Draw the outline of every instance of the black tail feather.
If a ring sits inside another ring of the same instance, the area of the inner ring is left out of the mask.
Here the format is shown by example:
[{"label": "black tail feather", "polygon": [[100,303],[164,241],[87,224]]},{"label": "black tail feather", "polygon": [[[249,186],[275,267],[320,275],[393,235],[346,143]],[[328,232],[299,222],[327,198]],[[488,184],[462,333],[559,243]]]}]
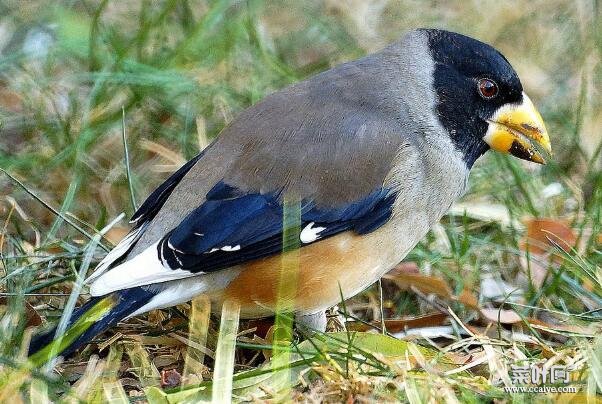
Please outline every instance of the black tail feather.
[{"label": "black tail feather", "polygon": [[[95,337],[116,324],[136,311],[145,305],[157,293],[148,290],[143,287],[138,287],[114,292],[112,294],[93,298],[85,304],[73,312],[68,323],[68,328],[71,326],[97,304],[107,297],[111,297],[115,303],[109,311],[80,335],[67,347],[59,354],[65,357],[69,356],[78,349],[88,343]],[[30,356],[45,348],[55,339],[56,327],[51,330],[35,336],[30,343],[29,352]]]}]

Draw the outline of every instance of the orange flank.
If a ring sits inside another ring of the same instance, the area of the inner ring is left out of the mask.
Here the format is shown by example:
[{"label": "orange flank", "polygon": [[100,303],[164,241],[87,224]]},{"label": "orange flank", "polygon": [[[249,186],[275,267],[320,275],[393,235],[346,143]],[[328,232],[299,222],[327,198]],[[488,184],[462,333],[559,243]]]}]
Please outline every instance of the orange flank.
[{"label": "orange flank", "polygon": [[[295,310],[305,313],[312,313],[338,303],[341,299],[341,290],[346,299],[367,287],[375,277],[382,273],[383,262],[374,251],[379,238],[375,237],[357,236],[349,231],[301,248],[299,252],[299,264],[296,282],[297,286],[294,305]],[[227,299],[231,299],[241,304],[241,317],[254,317],[270,315],[277,306],[278,286],[284,255],[279,255],[258,260],[242,265],[243,270],[225,289],[211,296],[213,300],[220,303]],[[287,307],[290,302],[280,302],[280,308],[284,303]]]}]

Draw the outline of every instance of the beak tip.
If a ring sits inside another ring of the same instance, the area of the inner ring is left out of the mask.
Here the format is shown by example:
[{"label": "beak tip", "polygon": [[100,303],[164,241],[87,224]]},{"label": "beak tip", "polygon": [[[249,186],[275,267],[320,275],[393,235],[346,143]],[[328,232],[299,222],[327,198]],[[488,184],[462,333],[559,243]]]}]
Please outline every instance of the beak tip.
[{"label": "beak tip", "polygon": [[517,105],[511,104],[500,107],[493,116],[488,120],[489,126],[484,139],[492,149],[505,153],[509,153],[519,158],[543,165],[553,155],[551,144],[547,130],[541,116],[532,103],[527,95],[523,93],[523,102]]}]

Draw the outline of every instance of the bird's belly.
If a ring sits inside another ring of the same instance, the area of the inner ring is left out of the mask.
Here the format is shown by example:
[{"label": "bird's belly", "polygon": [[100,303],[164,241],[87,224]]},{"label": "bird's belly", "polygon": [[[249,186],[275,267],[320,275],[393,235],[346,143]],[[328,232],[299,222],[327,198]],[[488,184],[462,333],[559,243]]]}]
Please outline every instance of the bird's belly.
[{"label": "bird's belly", "polygon": [[306,314],[314,313],[334,305],[344,299],[350,298],[373,283],[400,261],[422,236],[422,231],[412,237],[407,237],[399,244],[399,238],[376,230],[373,234],[359,236],[351,232],[343,233],[288,253],[255,261],[241,266],[240,274],[230,282],[225,289],[210,294],[213,301],[219,305],[226,299],[237,301],[241,307],[241,316],[247,318],[260,317],[270,315],[276,310],[293,311]]}]

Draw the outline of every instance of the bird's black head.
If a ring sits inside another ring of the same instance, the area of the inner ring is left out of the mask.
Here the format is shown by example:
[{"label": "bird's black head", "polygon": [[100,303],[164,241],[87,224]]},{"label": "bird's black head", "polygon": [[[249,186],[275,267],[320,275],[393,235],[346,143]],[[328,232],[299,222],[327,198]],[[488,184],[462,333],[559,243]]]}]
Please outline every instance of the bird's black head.
[{"label": "bird's black head", "polygon": [[[434,84],[437,97],[437,115],[444,128],[448,131],[457,149],[463,153],[465,161],[469,169],[478,158],[491,147],[530,160],[537,161],[529,156],[530,148],[522,142],[510,142],[507,150],[499,149],[507,146],[494,145],[486,136],[497,121],[496,116],[503,110],[522,108],[526,97],[517,74],[508,61],[499,51],[484,43],[463,35],[441,30],[425,29],[431,54],[435,65],[434,74]],[[522,122],[523,125],[534,125],[528,122]],[[546,128],[537,127],[543,133]]]}]

